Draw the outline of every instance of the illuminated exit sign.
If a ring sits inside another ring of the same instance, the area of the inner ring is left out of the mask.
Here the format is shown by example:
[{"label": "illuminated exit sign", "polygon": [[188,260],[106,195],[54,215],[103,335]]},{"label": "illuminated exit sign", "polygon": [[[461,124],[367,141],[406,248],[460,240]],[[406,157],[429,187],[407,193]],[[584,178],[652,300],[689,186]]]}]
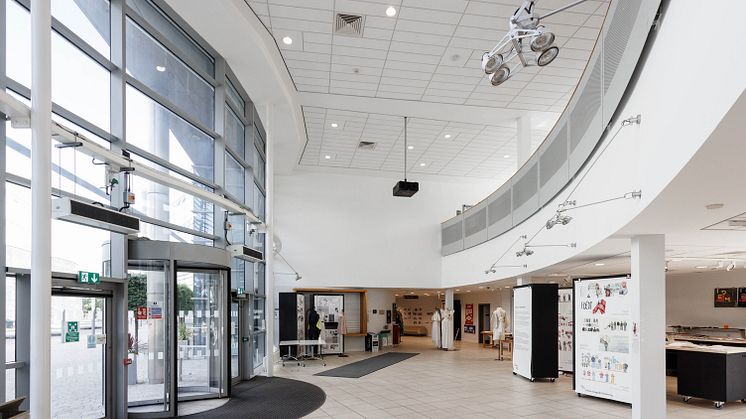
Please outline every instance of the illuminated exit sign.
[{"label": "illuminated exit sign", "polygon": [[96,284],[100,283],[100,274],[94,272],[90,272],[78,271],[78,282],[85,284]]}]

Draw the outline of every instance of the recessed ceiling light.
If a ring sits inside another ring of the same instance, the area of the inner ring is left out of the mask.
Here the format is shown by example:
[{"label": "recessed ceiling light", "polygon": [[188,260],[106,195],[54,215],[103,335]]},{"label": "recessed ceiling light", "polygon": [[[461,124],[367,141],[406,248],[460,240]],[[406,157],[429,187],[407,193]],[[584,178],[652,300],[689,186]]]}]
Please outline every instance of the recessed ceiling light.
[{"label": "recessed ceiling light", "polygon": [[706,266],[697,266],[694,268],[699,269],[705,269],[708,267]]},{"label": "recessed ceiling light", "polygon": [[328,160],[329,160],[333,157],[332,156],[328,154],[323,157]]},{"label": "recessed ceiling light", "polygon": [[675,259],[671,259],[671,261],[675,262],[679,262],[683,260],[682,259],[674,258]]},{"label": "recessed ceiling light", "polygon": [[598,262],[600,263],[596,263],[593,265],[598,266],[605,266],[605,263]]},{"label": "recessed ceiling light", "polygon": [[453,137],[452,136],[451,134],[445,134],[444,137],[445,139],[449,139]]},{"label": "recessed ceiling light", "polygon": [[330,124],[332,128],[337,128],[339,126],[338,123],[333,122],[333,123]]},{"label": "recessed ceiling light", "polygon": [[425,167],[426,165],[427,164],[423,162],[423,163],[418,164],[421,166],[419,167]]},{"label": "recessed ceiling light", "polygon": [[286,36],[282,38],[282,42],[286,45],[291,45],[293,43],[293,39],[291,37],[287,36]]},{"label": "recessed ceiling light", "polygon": [[461,290],[459,289],[454,290],[458,292]]},{"label": "recessed ceiling light", "polygon": [[156,70],[160,72],[164,72],[166,71],[166,67],[162,65],[157,65],[156,68]]},{"label": "recessed ceiling light", "polygon": [[393,6],[389,6],[386,10],[386,15],[389,17],[393,17],[396,15],[397,11]]},{"label": "recessed ceiling light", "polygon": [[506,154],[502,157],[506,159],[512,157],[508,154]]},{"label": "recessed ceiling light", "polygon": [[479,286],[479,289],[483,289],[486,287],[482,286]]},{"label": "recessed ceiling light", "polygon": [[509,286],[505,286],[506,289],[511,287]]},{"label": "recessed ceiling light", "polygon": [[411,145],[406,148],[409,150],[413,150],[414,148],[414,146],[411,146]]},{"label": "recessed ceiling light", "polygon": [[471,292],[471,290],[466,290],[467,293]]},{"label": "recessed ceiling light", "polygon": [[724,207],[724,204],[720,203],[715,203],[706,205],[707,210],[712,210],[719,209]]},{"label": "recessed ceiling light", "polygon": [[428,296],[431,294],[427,293],[424,293],[424,296]]}]

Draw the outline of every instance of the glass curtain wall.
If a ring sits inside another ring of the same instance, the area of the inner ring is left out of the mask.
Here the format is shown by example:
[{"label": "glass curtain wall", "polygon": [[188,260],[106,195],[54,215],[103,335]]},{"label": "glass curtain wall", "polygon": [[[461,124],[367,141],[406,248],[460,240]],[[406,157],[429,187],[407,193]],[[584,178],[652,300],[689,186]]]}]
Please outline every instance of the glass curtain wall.
[{"label": "glass curtain wall", "polygon": [[[266,135],[256,109],[224,59],[168,8],[163,0],[53,0],[52,5],[52,79],[53,119],[109,149],[128,152],[135,160],[198,187],[227,197],[264,220],[266,194],[265,183]],[[136,197],[134,206],[124,210],[141,218],[141,235],[153,239],[219,246],[237,242],[264,251],[263,234],[249,234],[245,216],[230,216],[233,229],[227,233],[223,230],[225,211],[209,202],[134,175],[130,186]],[[4,216],[8,221],[5,236],[6,266],[18,268],[29,268],[31,243],[27,233],[30,225],[30,131],[14,129],[6,122],[0,128],[6,147],[5,199]],[[0,46],[6,65],[0,79],[5,91],[27,104],[30,100],[31,48],[29,0],[0,0],[6,42]],[[64,272],[90,271],[104,273],[107,261],[124,255],[108,255],[109,232],[53,220],[53,270]],[[54,196],[68,196],[87,202],[109,204],[105,166],[73,148],[53,148],[52,181]],[[250,340],[255,348],[253,370],[263,369],[265,322],[265,264],[234,261],[231,290],[243,289],[250,299],[249,310],[254,323]],[[15,335],[13,288],[6,288],[6,364],[14,361],[12,340]],[[6,398],[15,395],[14,368],[7,369]],[[156,388],[153,394],[137,395],[143,399],[160,398],[163,389]],[[127,63],[122,74],[116,65],[123,61]],[[123,26],[122,33],[111,32]],[[125,94],[112,95],[117,89]]]}]

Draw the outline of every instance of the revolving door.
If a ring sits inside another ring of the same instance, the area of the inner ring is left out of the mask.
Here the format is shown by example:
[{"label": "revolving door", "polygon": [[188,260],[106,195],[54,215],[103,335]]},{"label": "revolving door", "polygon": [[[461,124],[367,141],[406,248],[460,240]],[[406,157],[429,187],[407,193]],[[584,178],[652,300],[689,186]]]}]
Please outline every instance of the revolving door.
[{"label": "revolving door", "polygon": [[130,417],[172,417],[178,415],[178,402],[228,396],[230,374],[229,296],[230,255],[223,249],[190,244],[145,240],[131,240],[129,244],[128,278],[128,299],[129,351],[131,363],[128,368],[128,411]]}]

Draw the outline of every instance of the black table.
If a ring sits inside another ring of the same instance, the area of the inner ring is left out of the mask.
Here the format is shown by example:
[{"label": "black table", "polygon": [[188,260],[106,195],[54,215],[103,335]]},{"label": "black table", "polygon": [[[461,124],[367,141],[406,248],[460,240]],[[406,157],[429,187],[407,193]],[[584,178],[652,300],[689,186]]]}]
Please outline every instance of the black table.
[{"label": "black table", "polygon": [[684,396],[685,402],[694,397],[712,400],[716,408],[721,408],[726,402],[741,401],[746,400],[746,348],[735,347],[727,348],[712,348],[668,347],[667,356],[671,362],[673,356],[675,359],[677,378],[677,394]]}]

